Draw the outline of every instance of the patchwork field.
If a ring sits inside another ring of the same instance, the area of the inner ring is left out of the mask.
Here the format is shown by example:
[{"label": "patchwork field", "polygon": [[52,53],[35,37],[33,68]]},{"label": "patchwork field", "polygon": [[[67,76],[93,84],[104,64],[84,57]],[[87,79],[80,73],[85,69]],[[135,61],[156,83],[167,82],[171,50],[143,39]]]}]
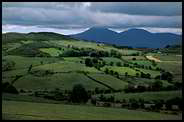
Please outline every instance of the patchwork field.
[{"label": "patchwork field", "polygon": [[[167,100],[174,97],[182,98],[182,92],[179,86],[182,81],[182,58],[181,54],[160,53],[152,53],[155,51],[141,51],[134,48],[130,49],[126,48],[118,48],[112,45],[72,39],[72,38],[56,35],[52,39],[53,33],[46,33],[46,35],[40,32],[38,38],[36,33],[30,33],[29,38],[12,41],[10,38],[7,43],[3,41],[2,60],[3,71],[2,74],[2,81],[3,85],[8,83],[14,88],[10,89],[18,90],[19,95],[3,93],[2,109],[3,113],[2,115],[4,120],[19,119],[46,119],[50,120],[61,119],[92,119],[96,120],[98,119],[102,120],[119,119],[136,119],[134,120],[143,119],[157,120],[172,119],[182,119],[181,114],[176,115],[152,112],[150,112],[143,110],[131,110],[120,108],[113,108],[97,107],[93,106],[91,95],[96,95],[98,96],[102,94],[109,97],[113,95],[116,100],[128,99],[133,98],[138,99],[142,98],[147,102],[151,102],[154,100],[158,100],[162,99]],[[154,70],[158,67],[163,69],[168,72],[172,73],[173,77],[172,81],[168,81],[168,79],[164,79],[160,80],[163,88],[167,88],[167,91],[149,91],[150,89],[142,93],[125,93],[125,89],[129,85],[135,87],[139,85],[147,87],[152,85],[156,81],[155,76],[161,75],[161,72]],[[86,104],[68,105],[73,103],[70,100],[73,87],[80,83],[87,92],[88,101]],[[65,98],[59,101],[56,101],[53,91],[57,89],[61,90]],[[145,56],[151,56],[157,58],[162,61],[156,63],[154,67],[152,62],[145,58]],[[34,95],[40,91],[45,91],[47,98],[50,94],[52,96],[48,99],[38,95]],[[141,72],[150,74],[152,78],[140,76]],[[138,69],[135,64],[142,65]],[[151,66],[152,69],[148,68]]]}]

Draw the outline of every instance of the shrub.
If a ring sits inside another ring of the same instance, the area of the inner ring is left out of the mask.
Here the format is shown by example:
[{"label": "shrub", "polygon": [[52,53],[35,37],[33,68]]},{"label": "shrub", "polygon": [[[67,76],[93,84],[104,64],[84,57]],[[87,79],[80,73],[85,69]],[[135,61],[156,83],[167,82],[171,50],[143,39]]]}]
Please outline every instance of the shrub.
[{"label": "shrub", "polygon": [[109,69],[107,67],[105,70],[106,75],[107,74],[109,74]]},{"label": "shrub", "polygon": [[139,77],[139,73],[136,73],[136,77]]},{"label": "shrub", "polygon": [[173,75],[169,72],[165,72],[161,73],[161,79],[164,80],[172,81],[173,77]]},{"label": "shrub", "polygon": [[113,75],[114,73],[114,71],[112,70],[110,70],[110,74]]},{"label": "shrub", "polygon": [[86,58],[85,61],[85,65],[91,67],[93,66],[93,64],[90,58]]},{"label": "shrub", "polygon": [[106,98],[102,93],[99,98],[100,101],[106,101]]},{"label": "shrub", "polygon": [[92,95],[91,99],[91,103],[94,105],[96,105],[96,97],[93,97]]},{"label": "shrub", "polygon": [[71,97],[71,101],[75,103],[86,103],[88,100],[88,96],[87,92],[83,86],[82,84],[78,84],[74,85],[74,86],[72,90]]},{"label": "shrub", "polygon": [[113,66],[114,62],[110,62],[110,66]]},{"label": "shrub", "polygon": [[117,62],[116,65],[118,66],[122,66],[121,62]]},{"label": "shrub", "polygon": [[156,80],[156,81],[152,83],[152,90],[154,91],[158,91],[163,87],[163,83],[159,80]]},{"label": "shrub", "polygon": [[128,72],[125,72],[125,76],[128,76]]},{"label": "shrub", "polygon": [[133,98],[131,98],[130,100],[129,98],[130,108],[135,109],[139,108],[139,105],[137,100]]},{"label": "shrub", "polygon": [[2,84],[2,92],[8,93],[17,94],[19,93],[17,89],[11,84],[9,82],[5,82],[3,83]]}]

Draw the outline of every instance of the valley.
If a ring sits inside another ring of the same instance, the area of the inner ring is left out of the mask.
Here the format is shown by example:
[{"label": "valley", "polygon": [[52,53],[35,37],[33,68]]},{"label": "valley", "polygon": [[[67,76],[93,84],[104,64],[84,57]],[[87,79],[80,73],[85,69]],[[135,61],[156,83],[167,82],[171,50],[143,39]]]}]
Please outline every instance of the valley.
[{"label": "valley", "polygon": [[[171,53],[169,48],[152,49],[154,48],[146,49],[119,47],[103,43],[92,42],[76,39],[66,36],[53,33],[43,32],[24,34],[23,37],[18,34],[13,35],[17,39],[11,38],[12,33],[3,34],[2,55],[2,82],[4,86],[3,96],[3,119],[73,119],[71,118],[79,119],[132,119],[133,113],[137,114],[134,119],[168,119],[167,117],[174,119],[181,119],[180,99],[182,98],[181,92],[182,76],[182,57],[177,55],[182,55],[179,53]],[[88,98],[85,105],[83,102],[82,104],[73,102],[71,96],[73,92],[73,87],[79,84],[86,90]],[[40,116],[35,112],[40,110],[40,113],[44,108],[48,108],[48,113],[43,112]],[[153,104],[153,106],[148,109],[140,107],[143,104]],[[113,108],[110,104],[122,104],[122,107],[118,108]],[[25,106],[21,109],[25,109],[30,115],[24,113],[24,110],[18,110],[20,105]],[[104,102],[101,108],[96,107],[98,102]],[[92,113],[88,113],[88,104],[91,109],[95,109]],[[54,109],[62,115],[54,115],[53,111]],[[166,105],[169,107],[162,110],[161,107],[162,105]],[[177,106],[177,110],[171,108],[173,104]],[[181,46],[175,48],[175,50],[181,50]],[[73,107],[77,110],[81,110],[81,113],[77,113],[80,111],[74,111]],[[123,107],[123,104],[128,104],[128,107]],[[160,105],[161,100],[161,106],[157,107],[157,102]],[[134,105],[136,100],[138,104]],[[30,111],[36,111],[31,114]],[[74,115],[76,116],[70,116],[70,114]],[[39,106],[43,108],[38,108]],[[168,111],[164,113],[163,111]],[[107,114],[102,114],[104,112]],[[50,114],[50,116],[45,115]]]}]

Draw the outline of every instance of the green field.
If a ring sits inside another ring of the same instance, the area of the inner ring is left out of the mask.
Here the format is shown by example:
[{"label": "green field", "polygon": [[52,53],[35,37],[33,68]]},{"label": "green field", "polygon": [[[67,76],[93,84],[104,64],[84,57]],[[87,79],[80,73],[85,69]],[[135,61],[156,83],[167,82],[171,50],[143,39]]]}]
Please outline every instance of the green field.
[{"label": "green field", "polygon": [[26,102],[6,101],[2,101],[2,119],[4,120],[8,119],[9,120],[17,119],[16,120],[30,119],[29,120],[33,119],[48,120],[57,120],[61,119],[68,120],[66,119],[73,120],[87,120],[85,119],[92,120],[142,120],[169,120],[171,119],[176,120],[180,120],[182,119],[182,115],[171,115],[159,113],[151,112],[145,112],[133,110],[121,109],[111,108],[97,107],[81,105],[72,105],[56,104],[38,103]]},{"label": "green field", "polygon": [[96,68],[92,67],[88,67],[84,65],[86,64],[75,63],[77,62],[59,61],[61,62],[55,63],[47,64],[35,67],[33,70],[51,70],[55,72],[63,72],[78,71],[83,71],[92,72],[99,73],[102,71],[98,71]]},{"label": "green field", "polygon": [[101,69],[105,71],[105,68],[109,68],[107,69],[115,71],[122,75],[125,75],[125,72],[128,72],[128,75],[135,76],[137,75],[135,74],[140,72],[134,70],[134,69],[128,67],[124,67],[112,66],[106,66]]},{"label": "green field", "polygon": [[151,66],[153,67],[151,62],[147,60],[136,60],[134,61],[130,61],[133,63],[137,63],[138,65]]},{"label": "green field", "polygon": [[66,90],[71,90],[74,85],[77,84],[81,84],[88,90],[93,90],[97,87],[101,88],[102,89],[106,89],[106,87],[100,84],[99,84],[88,78],[83,74],[79,73],[57,73],[59,74],[48,75],[50,76],[39,77],[31,75],[27,75],[16,81],[14,85],[15,85],[16,88],[20,89],[37,90],[49,89],[53,90],[51,89],[59,88],[63,90],[68,89]]},{"label": "green field", "polygon": [[[167,100],[174,97],[182,97],[182,91],[177,90],[173,91],[146,92],[140,93],[124,93],[124,88],[127,88],[128,84],[139,85],[151,85],[155,80],[155,76],[160,75],[160,71],[150,70],[147,68],[136,68],[133,63],[146,66],[151,66],[153,70],[157,67],[161,68],[172,73],[174,77],[171,83],[165,80],[161,80],[163,87],[174,86],[172,82],[177,82],[182,82],[182,58],[181,54],[159,53],[142,52],[135,49],[119,49],[114,46],[92,42],[79,40],[48,32],[49,33],[32,33],[27,35],[14,33],[9,35],[11,37],[4,38],[2,46],[2,57],[3,61],[2,66],[3,67],[2,78],[3,83],[7,82],[11,83],[19,75],[23,75],[12,84],[18,91],[22,91],[17,95],[3,93],[2,110],[3,119],[45,119],[49,120],[60,119],[96,119],[104,119],[108,120],[115,119],[142,119],[154,119],[158,120],[171,119],[182,119],[181,114],[176,115],[144,111],[142,110],[131,110],[119,108],[110,108],[92,106],[90,97],[86,104],[76,105],[67,105],[70,103],[70,92],[76,84],[82,84],[83,86],[90,95],[95,95],[92,93],[97,93],[95,89],[99,88],[104,94],[104,95],[109,97],[114,95],[116,100],[128,99],[132,98],[139,99],[141,98],[150,103],[154,100],[161,100],[159,99]],[[49,98],[53,100],[44,99],[36,97],[36,91],[43,91],[49,95],[56,94],[52,92],[57,89],[61,90],[66,95],[63,101],[54,101],[55,98]],[[150,55],[160,59],[162,62],[157,62],[157,66],[153,68],[152,62],[147,60],[142,54]],[[135,73],[150,73],[152,79],[138,77]],[[115,72],[118,72],[119,78],[114,74],[104,72],[106,68]],[[116,50],[123,55],[117,58]],[[132,54],[136,54],[139,53],[139,56],[131,56]],[[130,67],[124,67],[126,62]],[[118,62],[120,62],[122,66],[117,66]],[[87,62],[86,58],[90,58],[89,62]],[[127,71],[128,76],[124,76]],[[112,92],[120,90],[122,92]],[[176,83],[176,89],[179,89]],[[136,60],[132,60],[132,58],[136,58]],[[109,64],[113,61],[113,65]],[[113,55],[113,53],[112,49],[115,50]],[[2,92],[7,92],[6,89]],[[101,59],[107,63],[102,62]],[[104,51],[110,52],[108,53],[102,51]],[[23,90],[26,91],[24,94]],[[93,59],[98,59],[97,61]]]},{"label": "green field", "polygon": [[40,51],[47,53],[54,57],[56,57],[63,53],[64,52],[56,48],[40,48]]},{"label": "green field", "polygon": [[128,83],[118,79],[110,75],[100,74],[90,74],[88,75],[95,79],[103,83],[108,85],[117,90],[119,89],[123,89],[127,84],[128,86]]},{"label": "green field", "polygon": [[151,76],[151,78],[155,78],[156,76],[160,75],[160,71],[151,70],[139,68],[134,68],[137,69],[146,74],[149,73]]},{"label": "green field", "polygon": [[160,100],[158,99],[167,100],[175,97],[179,97],[182,98],[182,91],[160,91],[158,92],[151,92],[135,93],[123,93],[125,92],[110,94],[105,94],[105,96],[109,96],[114,95],[115,99],[116,100],[120,100],[124,99],[127,100],[131,98],[138,99],[136,100],[143,99],[147,102],[150,102],[154,100]]},{"label": "green field", "polygon": [[115,66],[117,62],[121,62],[122,66],[124,62],[121,60],[117,58],[111,57],[103,57],[102,59],[108,64],[111,62],[115,63],[114,64]]},{"label": "green field", "polygon": [[123,56],[122,58],[126,60],[130,61],[134,58],[136,58],[136,60],[145,60],[147,59],[143,56]]},{"label": "green field", "polygon": [[3,59],[10,60],[10,61],[14,61],[15,63],[15,69],[17,69],[28,68],[32,63],[32,67],[33,66],[41,65],[41,62],[44,64],[52,63],[60,61],[60,59],[58,58],[54,58],[50,57],[52,58],[42,57],[27,57],[19,56],[7,55],[9,56],[4,56]]}]

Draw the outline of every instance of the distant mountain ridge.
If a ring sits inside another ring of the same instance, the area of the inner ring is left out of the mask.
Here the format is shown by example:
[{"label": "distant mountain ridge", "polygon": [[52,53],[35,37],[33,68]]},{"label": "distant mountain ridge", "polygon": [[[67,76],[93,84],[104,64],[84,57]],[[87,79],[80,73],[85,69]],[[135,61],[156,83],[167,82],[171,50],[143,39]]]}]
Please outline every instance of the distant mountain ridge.
[{"label": "distant mountain ridge", "polygon": [[167,45],[177,44],[181,42],[182,36],[180,35],[175,34],[171,33],[152,33],[147,31],[143,29],[135,29],[135,28],[119,33],[113,31],[103,27],[93,27],[86,31],[78,34],[70,35],[71,37],[79,39],[92,40],[99,42],[102,42],[112,44],[120,45],[125,46],[140,47],[157,48],[161,48],[166,46]]},{"label": "distant mountain ridge", "polygon": [[181,44],[182,40],[182,36],[180,35],[175,34],[171,33],[151,33],[143,29],[130,29],[126,31],[119,33],[103,27],[93,27],[86,31],[78,34],[70,35],[65,35],[52,32],[39,32],[21,33],[11,32],[2,34],[2,43],[6,43],[19,41],[24,40],[33,40],[37,41],[48,40],[59,40],[66,39],[64,40],[77,39],[86,40],[100,42],[111,44],[115,44],[119,46],[124,46],[139,47],[158,48],[162,48],[166,46],[167,45]]},{"label": "distant mountain ridge", "polygon": [[2,41],[3,43],[14,42],[24,40],[36,40],[34,41],[38,40],[36,41],[49,40],[54,40],[67,39],[71,39],[71,37],[69,36],[56,33],[52,32],[38,32],[22,33],[13,32],[10,32],[2,34]]}]

